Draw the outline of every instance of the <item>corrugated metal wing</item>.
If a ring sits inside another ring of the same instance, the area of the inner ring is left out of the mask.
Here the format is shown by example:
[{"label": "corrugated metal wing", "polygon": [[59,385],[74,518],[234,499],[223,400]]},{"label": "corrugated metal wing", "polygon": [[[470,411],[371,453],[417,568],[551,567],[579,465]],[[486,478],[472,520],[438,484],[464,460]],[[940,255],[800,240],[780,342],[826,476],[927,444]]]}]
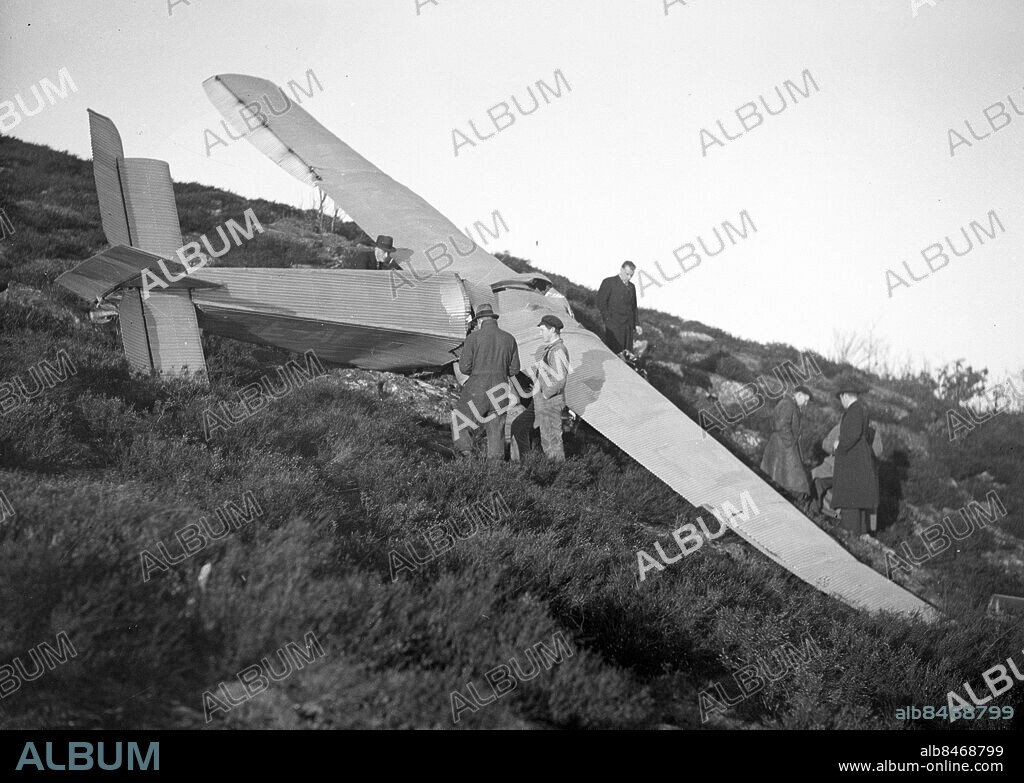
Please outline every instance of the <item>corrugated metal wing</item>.
[{"label": "corrugated metal wing", "polygon": [[518,339],[522,361],[531,361],[541,343],[537,322],[547,311],[559,316],[566,326],[562,336],[570,352],[571,370],[566,389],[567,406],[695,506],[722,510],[725,503],[741,510],[741,495],[748,492],[760,512],[746,520],[735,516],[730,527],[747,542],[809,584],[855,608],[908,614],[919,612],[926,620],[938,617],[934,608],[855,558],[781,496],[771,486],[627,366],[595,336],[567,315],[564,301],[513,291],[500,293],[501,313],[499,324]]},{"label": "corrugated metal wing", "polygon": [[110,119],[91,110],[88,110],[93,161],[93,168],[103,229],[108,242],[113,245],[132,245],[127,216],[118,170],[118,160],[124,158],[122,142],[116,127]]},{"label": "corrugated metal wing", "polygon": [[[320,187],[370,235],[386,234],[394,237],[395,245],[413,251],[409,263],[419,277],[431,276],[439,272],[457,273],[464,278],[473,307],[495,300],[489,283],[515,276],[515,272],[478,246],[425,200],[381,171],[339,139],[293,101],[288,109],[276,116],[268,109],[268,102],[279,108],[286,103],[279,88],[270,81],[242,75],[226,74],[208,78],[203,84],[209,98],[237,133],[244,135],[250,142],[288,172],[302,181]],[[246,104],[260,104],[266,123],[250,130],[241,111]]]},{"label": "corrugated metal wing", "polygon": [[469,313],[469,302],[459,278],[445,273],[406,287],[398,275],[387,271],[345,270],[203,268],[193,274],[201,280],[218,284],[217,290],[195,290],[194,297],[203,330],[236,339],[275,346],[299,353],[313,349],[322,361],[371,369],[401,371],[445,365],[453,360],[452,350],[464,341]]},{"label": "corrugated metal wing", "polygon": [[164,161],[134,158],[122,160],[118,166],[123,189],[132,241],[132,246],[168,259],[175,259],[177,251],[183,244],[168,164]]}]

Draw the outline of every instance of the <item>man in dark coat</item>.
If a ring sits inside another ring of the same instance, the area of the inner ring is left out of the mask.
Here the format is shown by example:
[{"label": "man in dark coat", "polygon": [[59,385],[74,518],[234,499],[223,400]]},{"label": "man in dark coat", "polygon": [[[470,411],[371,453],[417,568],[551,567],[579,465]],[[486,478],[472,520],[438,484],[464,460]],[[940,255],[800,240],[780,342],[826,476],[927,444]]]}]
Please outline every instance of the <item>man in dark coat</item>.
[{"label": "man in dark coat", "polygon": [[500,460],[504,458],[504,435],[506,414],[513,398],[509,379],[520,371],[518,347],[514,337],[497,326],[498,316],[489,304],[482,304],[475,313],[480,327],[467,337],[459,362],[459,370],[469,377],[463,385],[460,398],[452,413],[453,442],[456,449],[462,456],[469,456],[472,448],[470,433],[483,423],[487,431],[487,458]]},{"label": "man in dark coat", "polygon": [[625,350],[632,351],[634,334],[641,335],[643,329],[638,325],[637,310],[637,299],[635,287],[630,281],[635,271],[635,263],[626,260],[621,266],[619,274],[605,279],[601,283],[597,296],[597,305],[602,315],[605,326],[605,342],[612,351],[618,354]]},{"label": "man in dark coat", "polygon": [[833,508],[839,509],[841,526],[852,534],[858,536],[867,532],[869,515],[877,507],[879,499],[879,481],[871,443],[872,437],[871,424],[866,408],[858,398],[864,391],[855,380],[843,380],[837,394],[844,409],[839,428],[839,436],[832,446],[835,457],[832,502]]},{"label": "man in dark coat", "polygon": [[[834,481],[834,470],[835,458],[832,453],[839,437],[840,426],[838,422],[829,432],[822,441],[821,446],[826,455],[822,463],[811,471],[812,484],[815,490],[817,510],[824,515],[838,519],[839,515],[833,508],[831,501],[831,491]],[[884,452],[884,445],[878,428],[873,425],[868,431],[873,430],[871,445],[876,460],[880,460]],[[875,530],[877,523],[877,514],[871,514],[871,531]]]},{"label": "man in dark coat", "polygon": [[773,432],[766,446],[760,468],[776,483],[786,489],[799,495],[809,495],[810,488],[804,464],[799,440],[801,424],[801,410],[811,398],[810,390],[805,386],[797,386],[791,396],[784,397],[777,405],[773,413]]}]

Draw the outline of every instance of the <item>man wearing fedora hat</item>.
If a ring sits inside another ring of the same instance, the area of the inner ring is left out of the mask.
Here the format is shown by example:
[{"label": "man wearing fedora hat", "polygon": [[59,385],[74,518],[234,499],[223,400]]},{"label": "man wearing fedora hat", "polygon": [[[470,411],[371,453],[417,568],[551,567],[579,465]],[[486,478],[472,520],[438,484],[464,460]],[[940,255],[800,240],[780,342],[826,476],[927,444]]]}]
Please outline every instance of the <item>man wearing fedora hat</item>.
[{"label": "man wearing fedora hat", "polygon": [[394,255],[396,251],[392,237],[387,235],[379,235],[373,245],[377,270],[389,270],[402,268],[394,261]]},{"label": "man wearing fedora hat", "polygon": [[854,377],[841,378],[836,395],[844,408],[840,422],[838,438],[833,442],[834,471],[831,506],[840,511],[840,525],[852,534],[858,536],[868,532],[868,517],[879,504],[879,481],[871,442],[873,433],[867,410],[859,398],[866,390]]},{"label": "man wearing fedora hat", "polygon": [[562,412],[566,405],[564,392],[569,364],[568,350],[559,334],[564,327],[563,322],[555,316],[549,314],[542,317],[538,323],[544,343],[538,352],[533,370],[534,416],[534,427],[539,429],[542,449],[547,457],[555,461],[565,461],[562,437]]},{"label": "man wearing fedora hat", "polygon": [[[459,361],[459,370],[468,377],[463,385],[459,399],[452,413],[453,444],[460,456],[469,456],[472,448],[471,436],[463,430],[473,430],[482,423],[486,429],[488,459],[504,459],[504,434],[507,409],[499,406],[498,401],[503,397],[511,400],[512,394],[509,379],[521,370],[517,343],[513,335],[497,327],[498,316],[490,304],[484,303],[477,308],[475,315],[479,327],[467,337]],[[496,393],[500,390],[505,392],[500,398]]]},{"label": "man wearing fedora hat", "polygon": [[380,235],[368,246],[363,245],[354,254],[348,268],[368,270],[384,270],[401,268],[394,260],[394,255],[396,251],[392,236]]}]

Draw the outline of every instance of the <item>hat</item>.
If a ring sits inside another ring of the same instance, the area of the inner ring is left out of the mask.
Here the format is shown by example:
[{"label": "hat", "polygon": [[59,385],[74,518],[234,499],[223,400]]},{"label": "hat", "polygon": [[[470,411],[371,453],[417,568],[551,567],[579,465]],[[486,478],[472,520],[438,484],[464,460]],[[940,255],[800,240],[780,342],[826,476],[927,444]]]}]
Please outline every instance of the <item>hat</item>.
[{"label": "hat", "polygon": [[392,237],[387,235],[378,235],[377,240],[371,244],[376,247],[393,252],[395,249]]},{"label": "hat", "polygon": [[867,392],[868,390],[864,384],[856,376],[844,376],[837,380],[837,387],[836,396],[838,397],[845,393],[851,393],[859,395]]},{"label": "hat", "polygon": [[808,387],[804,385],[799,385],[794,389],[794,393],[802,393],[806,395],[809,399],[810,402],[814,399],[814,395]]},{"label": "hat", "polygon": [[537,326],[547,326],[560,331],[564,328],[563,322],[555,316],[550,314],[542,317]]},{"label": "hat", "polygon": [[479,319],[482,318],[492,318],[497,319],[499,314],[494,313],[492,307],[489,303],[484,303],[475,311],[475,318]]}]

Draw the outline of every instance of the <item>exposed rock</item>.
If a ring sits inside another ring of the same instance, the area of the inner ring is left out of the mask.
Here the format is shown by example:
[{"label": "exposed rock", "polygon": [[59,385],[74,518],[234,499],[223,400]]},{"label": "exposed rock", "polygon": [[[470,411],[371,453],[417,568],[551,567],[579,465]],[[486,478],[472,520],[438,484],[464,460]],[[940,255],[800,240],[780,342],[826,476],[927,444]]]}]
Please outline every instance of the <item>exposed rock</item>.
[{"label": "exposed rock", "polygon": [[715,339],[711,336],[703,333],[691,331],[680,330],[677,334],[679,338],[685,342],[698,343],[703,343],[710,342]]},{"label": "exposed rock", "polygon": [[680,363],[672,362],[661,360],[652,360],[650,363],[657,366],[663,367],[671,371],[677,375],[682,376],[683,372]]},{"label": "exposed rock", "polygon": [[740,426],[729,432],[730,439],[751,459],[757,459],[760,455],[762,451],[766,440],[760,433],[745,427]]},{"label": "exposed rock", "polygon": [[900,421],[906,418],[910,414],[907,409],[882,401],[874,399],[868,401],[869,410],[873,413],[876,418],[888,418]]},{"label": "exposed rock", "polygon": [[1001,550],[983,554],[983,559],[997,567],[1003,569],[1007,573],[1020,573],[1024,568],[1024,559],[1019,552]]},{"label": "exposed rock", "polygon": [[919,406],[913,399],[901,393],[881,386],[873,385],[871,390],[872,398],[872,402],[876,403],[880,400],[886,401],[897,405],[906,409],[915,409]]},{"label": "exposed rock", "polygon": [[693,365],[699,365],[710,360],[713,354],[709,352],[694,352],[688,353],[687,358],[688,362]]},{"label": "exposed rock", "polygon": [[745,384],[732,380],[728,379],[716,374],[711,375],[712,392],[719,399],[723,405],[729,404],[739,406],[740,402],[743,397],[740,393]]},{"label": "exposed rock", "polygon": [[381,399],[391,399],[403,404],[424,418],[442,425],[450,425],[451,408],[459,398],[454,379],[443,380],[444,376],[431,382],[392,373],[354,369],[340,369],[332,372],[328,377],[331,383],[347,389],[363,391]]}]

